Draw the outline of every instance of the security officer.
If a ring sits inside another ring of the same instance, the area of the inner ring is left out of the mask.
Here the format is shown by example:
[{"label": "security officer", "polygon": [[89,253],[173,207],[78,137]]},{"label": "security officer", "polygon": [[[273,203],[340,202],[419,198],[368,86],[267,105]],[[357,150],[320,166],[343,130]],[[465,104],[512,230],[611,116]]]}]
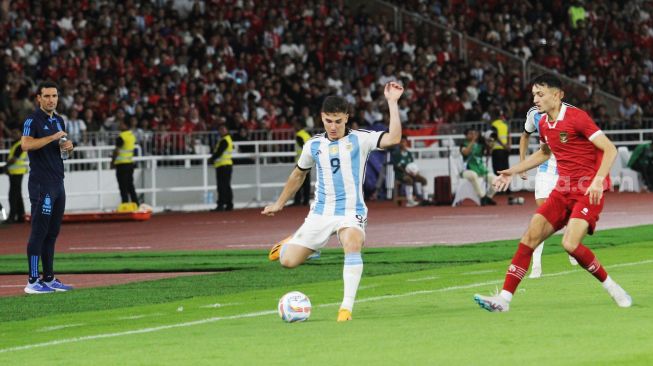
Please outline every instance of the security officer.
[{"label": "security officer", "polygon": [[121,198],[122,206],[131,204],[131,208],[125,210],[132,211],[137,209],[139,203],[134,184],[133,174],[134,172],[134,164],[133,160],[136,143],[136,137],[130,129],[126,121],[122,120],[119,126],[121,132],[116,141],[116,146],[112,157],[111,168],[116,168],[116,175],[119,187]]},{"label": "security officer", "polygon": [[[67,286],[55,277],[53,268],[55,243],[59,232],[65,208],[64,168],[63,159],[73,151],[72,141],[62,139],[66,134],[64,120],[55,113],[58,101],[58,88],[54,82],[47,81],[38,86],[37,95],[38,108],[28,116],[23,125],[23,135],[21,139],[21,149],[28,152],[30,164],[30,173],[28,184],[31,207],[31,230],[27,250],[29,273],[28,283],[24,290],[27,294],[38,294],[72,290],[72,286]],[[43,277],[39,279],[39,258],[43,267]]]},{"label": "security officer", "polygon": [[[311,137],[309,133],[305,130],[303,125],[300,121],[296,120],[294,123],[296,146],[296,152],[295,163],[298,161],[302,153],[303,148],[306,143]],[[311,189],[310,184],[311,183],[310,174],[309,174],[304,181],[295,195],[293,203],[293,206],[303,205],[308,207],[310,199],[310,193]]]},{"label": "security officer", "polygon": [[28,167],[27,152],[22,150],[21,145],[20,130],[16,129],[11,131],[11,136],[14,141],[9,151],[8,159],[6,169],[9,176],[10,187],[9,190],[9,201],[10,209],[8,218],[4,223],[23,223],[25,212],[22,195],[22,183],[23,177],[28,171]]},{"label": "security officer", "polygon": [[231,187],[231,180],[233,163],[232,159],[233,147],[233,142],[226,125],[222,124],[218,127],[218,131],[221,137],[216,146],[213,154],[209,159],[209,163],[212,163],[216,171],[216,178],[218,198],[217,207],[213,211],[229,211],[233,210],[233,195]]},{"label": "security officer", "polygon": [[[509,157],[510,153],[509,134],[509,126],[501,117],[501,112],[496,108],[493,113],[496,118],[491,124],[492,133],[492,137],[491,141],[493,142],[491,146],[492,167],[495,175],[499,176],[498,172],[509,168]],[[510,189],[506,191],[509,196],[508,201],[509,204],[513,204],[513,199]]]}]

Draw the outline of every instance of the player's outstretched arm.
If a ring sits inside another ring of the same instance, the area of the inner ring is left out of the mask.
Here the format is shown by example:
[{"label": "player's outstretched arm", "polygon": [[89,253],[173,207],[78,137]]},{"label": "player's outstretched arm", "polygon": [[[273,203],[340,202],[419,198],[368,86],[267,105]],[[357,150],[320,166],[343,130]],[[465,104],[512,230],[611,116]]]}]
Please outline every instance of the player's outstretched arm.
[{"label": "player's outstretched arm", "polygon": [[590,200],[590,204],[598,204],[603,194],[604,188],[604,180],[608,175],[611,167],[617,155],[617,150],[615,146],[607,136],[602,133],[590,141],[599,149],[603,151],[603,155],[601,163],[597,172],[590,185],[584,194],[589,196]]},{"label": "player's outstretched arm", "polygon": [[401,140],[402,130],[399,113],[398,102],[404,90],[404,88],[399,84],[395,82],[390,82],[385,85],[384,94],[388,103],[390,119],[389,128],[389,133],[383,135],[380,142],[379,147],[384,148],[399,144],[400,140]]},{"label": "player's outstretched arm", "polygon": [[513,176],[529,170],[545,162],[550,158],[551,152],[546,144],[541,144],[541,149],[531,155],[523,161],[514,166],[502,171],[499,171],[500,176],[496,178],[493,184],[496,191],[505,191],[509,186]]},{"label": "player's outstretched arm", "polygon": [[269,216],[274,216],[278,212],[282,211],[286,203],[290,198],[294,196],[298,189],[300,188],[307,176],[310,170],[302,170],[296,167],[295,167],[288,179],[284,187],[284,188],[276,202],[273,204],[265,207],[261,214]]}]

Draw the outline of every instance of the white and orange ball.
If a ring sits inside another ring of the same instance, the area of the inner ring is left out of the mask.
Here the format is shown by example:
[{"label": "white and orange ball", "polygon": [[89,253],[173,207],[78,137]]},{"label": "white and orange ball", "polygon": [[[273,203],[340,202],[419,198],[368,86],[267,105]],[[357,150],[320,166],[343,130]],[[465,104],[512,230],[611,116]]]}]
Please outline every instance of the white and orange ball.
[{"label": "white and orange ball", "polygon": [[310,317],[311,311],[311,303],[309,298],[304,294],[298,291],[292,291],[282,296],[278,304],[278,311],[280,318],[288,323],[306,321]]}]

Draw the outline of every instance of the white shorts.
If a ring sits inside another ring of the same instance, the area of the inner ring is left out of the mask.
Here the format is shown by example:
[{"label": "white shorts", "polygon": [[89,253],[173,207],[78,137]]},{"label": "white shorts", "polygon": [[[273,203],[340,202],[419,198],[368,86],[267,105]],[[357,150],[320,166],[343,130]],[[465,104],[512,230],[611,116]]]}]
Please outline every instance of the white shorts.
[{"label": "white shorts", "polygon": [[356,217],[336,216],[325,216],[309,214],[306,218],[304,223],[294,234],[287,244],[296,244],[310,249],[316,251],[325,246],[332,234],[337,234],[340,229],[351,227],[361,230],[365,238],[365,229],[367,222],[367,218],[357,215]]},{"label": "white shorts", "polygon": [[546,199],[550,194],[554,188],[558,179],[558,175],[550,173],[544,172],[537,172],[535,179],[535,199]]}]

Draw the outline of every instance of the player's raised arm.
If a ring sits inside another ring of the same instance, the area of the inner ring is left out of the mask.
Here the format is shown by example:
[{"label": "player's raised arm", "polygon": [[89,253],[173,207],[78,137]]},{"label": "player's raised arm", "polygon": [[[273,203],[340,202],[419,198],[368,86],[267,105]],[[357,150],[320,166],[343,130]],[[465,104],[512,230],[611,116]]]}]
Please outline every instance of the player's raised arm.
[{"label": "player's raised arm", "polygon": [[402,130],[399,113],[398,102],[404,90],[402,86],[395,82],[388,82],[385,86],[384,94],[388,103],[390,119],[389,128],[389,133],[383,135],[380,142],[379,147],[384,148],[399,144],[401,140]]},{"label": "player's raised arm", "polygon": [[301,186],[310,171],[311,170],[303,170],[296,167],[291,173],[285,185],[283,190],[275,203],[271,205],[266,206],[261,213],[268,216],[274,216],[274,214],[281,211],[284,207],[286,203],[290,198],[294,196],[297,191]]},{"label": "player's raised arm", "polygon": [[617,155],[617,150],[615,146],[612,142],[606,135],[601,133],[594,138],[590,140],[596,148],[603,151],[603,155],[601,163],[597,172],[586,192],[585,195],[589,195],[590,200],[590,204],[599,204],[604,190],[604,182]]}]

